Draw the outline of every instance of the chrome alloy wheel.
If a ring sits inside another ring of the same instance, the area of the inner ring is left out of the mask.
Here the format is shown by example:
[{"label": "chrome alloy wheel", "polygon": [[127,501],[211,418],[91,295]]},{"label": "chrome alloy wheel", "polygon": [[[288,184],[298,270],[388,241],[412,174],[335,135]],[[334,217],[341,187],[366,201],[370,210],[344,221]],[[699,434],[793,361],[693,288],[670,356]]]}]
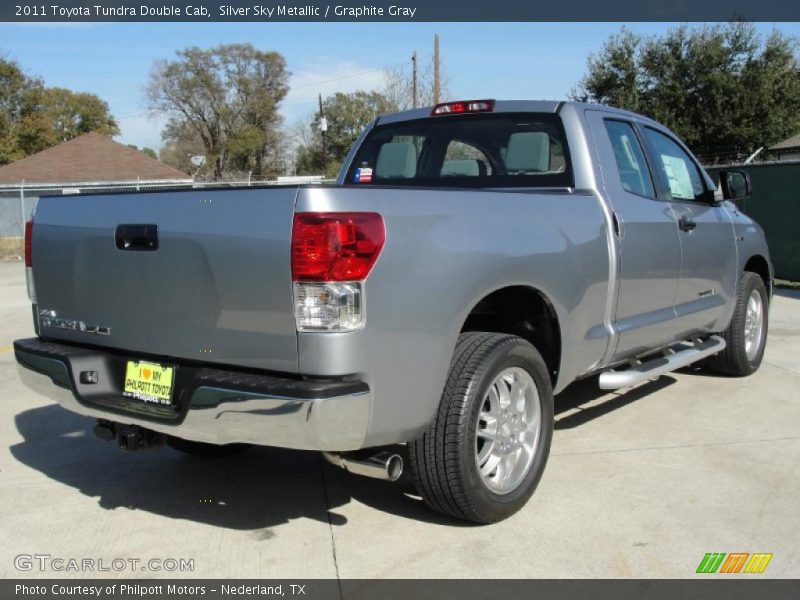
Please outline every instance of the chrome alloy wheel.
[{"label": "chrome alloy wheel", "polygon": [[745,347],[745,352],[748,360],[752,361],[757,356],[763,336],[764,331],[764,303],[761,295],[758,290],[753,290],[750,295],[747,304],[744,329]]},{"label": "chrome alloy wheel", "polygon": [[541,402],[538,390],[530,374],[522,368],[511,367],[504,370],[494,379],[485,396],[478,416],[475,445],[475,459],[477,468],[483,482],[489,490],[497,494],[508,494],[517,488],[525,478],[534,460],[541,430]]}]

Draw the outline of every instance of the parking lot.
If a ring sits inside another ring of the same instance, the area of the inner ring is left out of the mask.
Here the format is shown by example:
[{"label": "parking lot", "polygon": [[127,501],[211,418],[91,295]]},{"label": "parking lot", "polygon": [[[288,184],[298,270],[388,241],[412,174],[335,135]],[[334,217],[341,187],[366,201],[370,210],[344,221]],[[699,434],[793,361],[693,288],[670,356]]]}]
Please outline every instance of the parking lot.
[{"label": "parking lot", "polygon": [[[718,378],[689,369],[623,393],[603,393],[594,378],[574,385],[556,399],[557,424],[550,461],[536,495],[522,511],[502,524],[480,527],[449,520],[430,511],[407,484],[394,484],[352,476],[323,463],[318,454],[257,447],[234,457],[212,460],[192,458],[169,449],[128,454],[93,437],[91,420],[70,413],[28,391],[19,383],[11,344],[14,339],[34,335],[22,266],[17,263],[0,263],[0,531],[0,577],[157,577],[161,576],[262,578],[653,577],[691,577],[706,552],[766,552],[775,554],[764,574],[733,577],[796,577],[800,572],[800,351],[800,291],[778,290],[773,305],[765,361],[759,373],[747,379]],[[114,559],[194,559],[194,572],[154,572],[131,568],[107,572],[18,572],[14,557],[21,554],[48,554],[54,557],[103,560],[107,565]]]}]

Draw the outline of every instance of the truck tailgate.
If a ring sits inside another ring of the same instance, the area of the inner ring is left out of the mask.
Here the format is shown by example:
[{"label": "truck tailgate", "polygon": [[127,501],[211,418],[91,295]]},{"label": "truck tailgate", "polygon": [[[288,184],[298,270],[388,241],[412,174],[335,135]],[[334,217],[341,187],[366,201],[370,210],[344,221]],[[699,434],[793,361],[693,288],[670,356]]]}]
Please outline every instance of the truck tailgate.
[{"label": "truck tailgate", "polygon": [[[298,368],[290,262],[290,242],[296,187],[215,190],[50,197],[40,199],[35,213],[32,243],[33,272],[39,312],[54,311],[57,326],[40,324],[40,336],[147,354],[295,373]],[[152,227],[144,236],[141,225],[157,226],[157,249],[151,248]]]}]

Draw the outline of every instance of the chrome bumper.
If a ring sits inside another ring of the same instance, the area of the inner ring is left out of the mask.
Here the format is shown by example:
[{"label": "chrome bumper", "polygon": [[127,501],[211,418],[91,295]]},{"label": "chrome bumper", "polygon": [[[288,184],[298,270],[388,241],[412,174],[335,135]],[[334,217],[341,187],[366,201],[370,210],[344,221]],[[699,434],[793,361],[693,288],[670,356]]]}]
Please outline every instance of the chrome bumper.
[{"label": "chrome bumper", "polygon": [[[314,382],[305,387],[302,381],[286,380],[288,389],[298,391],[294,398],[283,389],[278,393],[263,389],[252,391],[253,385],[237,385],[238,380],[256,377],[232,372],[199,369],[187,394],[187,407],[170,419],[142,416],[86,401],[76,389],[85,387],[78,382],[77,369],[102,368],[110,356],[106,353],[75,349],[79,353],[76,361],[69,359],[70,346],[42,342],[35,339],[15,341],[19,377],[28,388],[73,412],[86,416],[134,425],[183,439],[218,444],[242,443],[298,449],[328,451],[346,451],[362,449],[368,428],[372,394],[366,384],[333,382],[328,390],[324,383]],[[63,356],[37,350],[42,345],[64,350]],[[272,377],[263,377],[265,381],[283,381]],[[213,377],[208,373],[222,373],[226,376]]]}]

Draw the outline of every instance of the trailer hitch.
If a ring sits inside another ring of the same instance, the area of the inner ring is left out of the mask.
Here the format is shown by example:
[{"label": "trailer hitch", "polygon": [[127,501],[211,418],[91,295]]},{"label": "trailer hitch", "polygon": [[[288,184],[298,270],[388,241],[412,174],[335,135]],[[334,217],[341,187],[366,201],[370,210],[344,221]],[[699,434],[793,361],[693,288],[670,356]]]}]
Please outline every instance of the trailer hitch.
[{"label": "trailer hitch", "polygon": [[125,425],[102,419],[98,421],[93,430],[96,437],[105,441],[110,441],[117,439],[121,449],[128,452],[133,452],[163,446],[166,440],[166,435],[137,426],[131,425]]}]

